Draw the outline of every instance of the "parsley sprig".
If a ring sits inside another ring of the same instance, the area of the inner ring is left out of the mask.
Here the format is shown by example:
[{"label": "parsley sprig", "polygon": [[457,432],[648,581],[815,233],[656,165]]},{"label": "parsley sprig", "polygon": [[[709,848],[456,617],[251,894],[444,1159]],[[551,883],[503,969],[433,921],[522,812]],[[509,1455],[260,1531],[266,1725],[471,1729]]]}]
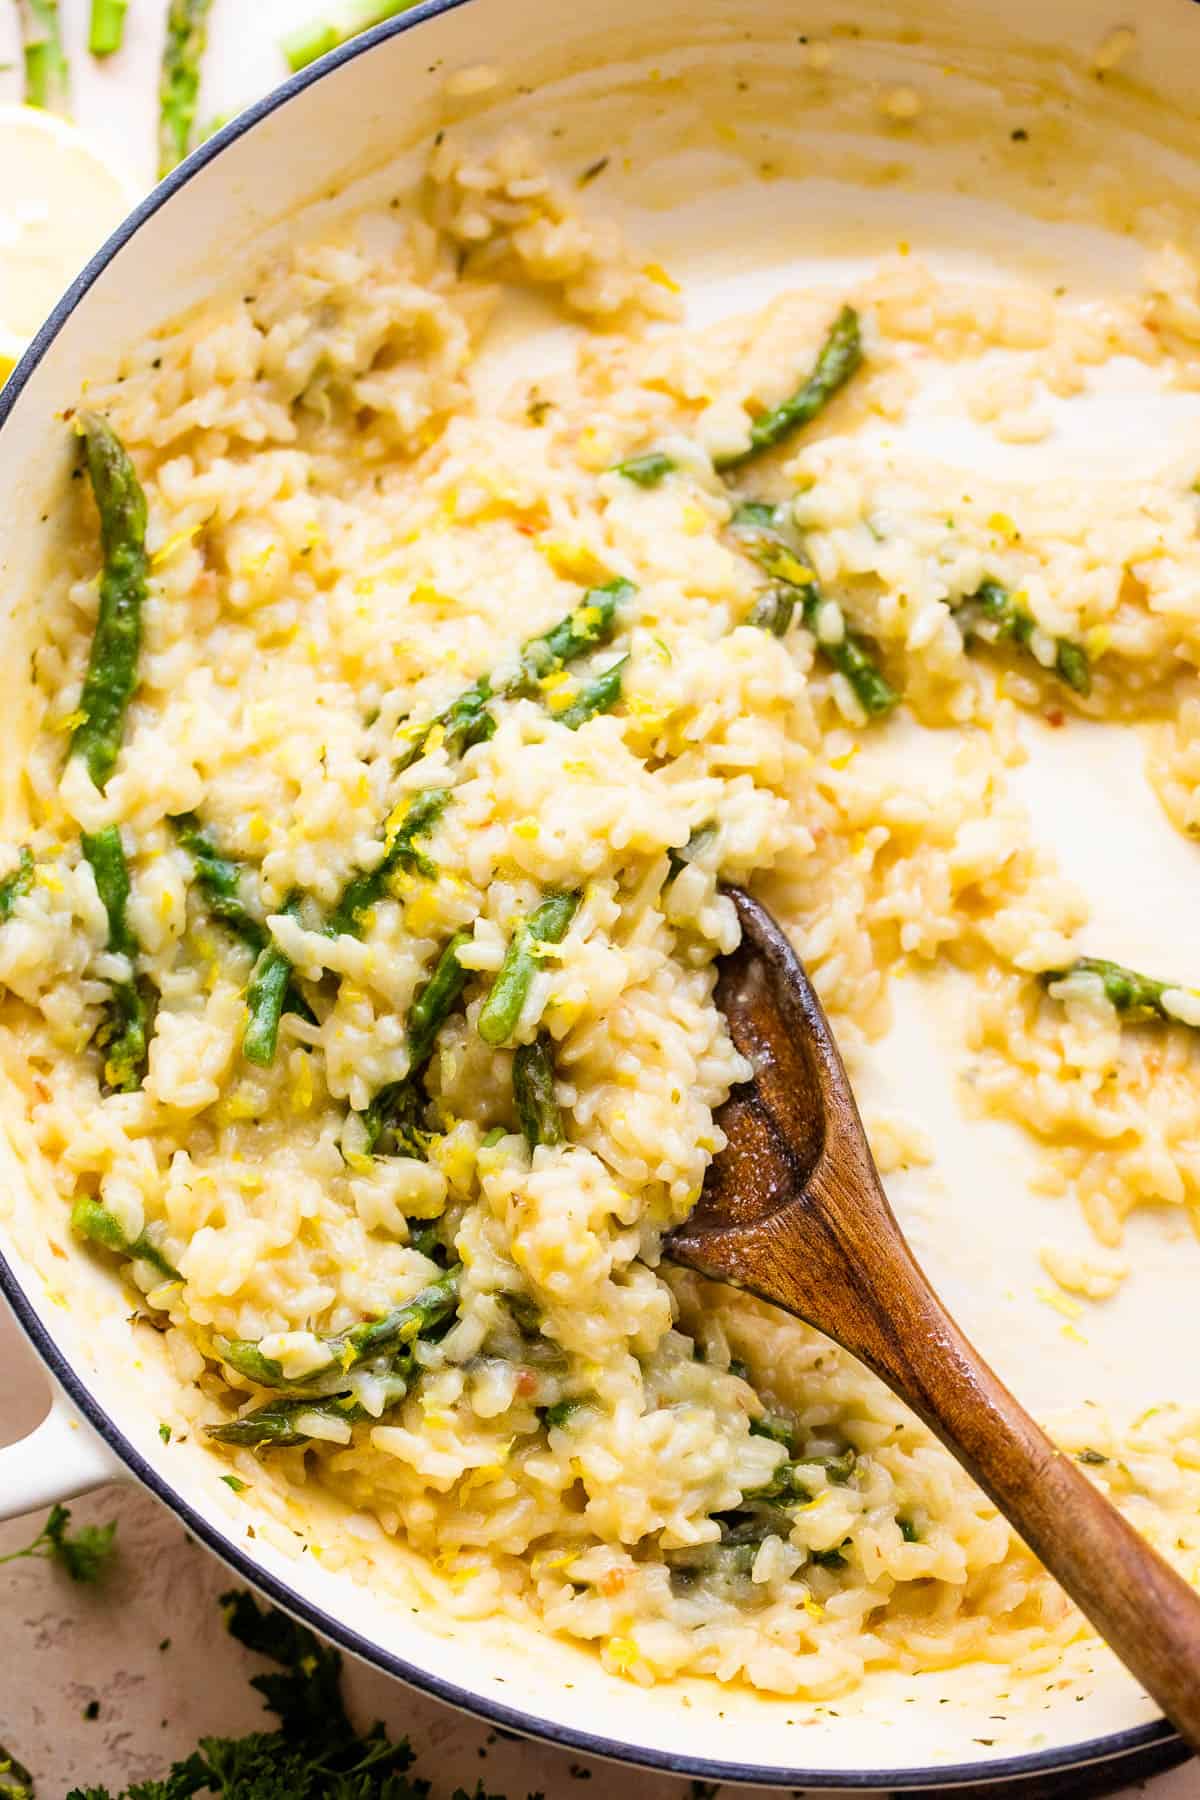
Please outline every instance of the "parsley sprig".
[{"label": "parsley sprig", "polygon": [[[74,1532],[68,1530],[71,1514],[70,1509],[60,1504],[54,1504],[41,1530],[31,1543],[20,1549],[0,1556],[0,1564],[36,1557],[48,1558],[58,1563],[74,1581],[93,1584],[103,1576],[116,1552],[115,1539],[117,1526],[115,1520],[103,1526],[84,1525]],[[4,1796],[5,1789],[0,1784],[0,1797]],[[0,1777],[4,1767],[0,1762]]]}]

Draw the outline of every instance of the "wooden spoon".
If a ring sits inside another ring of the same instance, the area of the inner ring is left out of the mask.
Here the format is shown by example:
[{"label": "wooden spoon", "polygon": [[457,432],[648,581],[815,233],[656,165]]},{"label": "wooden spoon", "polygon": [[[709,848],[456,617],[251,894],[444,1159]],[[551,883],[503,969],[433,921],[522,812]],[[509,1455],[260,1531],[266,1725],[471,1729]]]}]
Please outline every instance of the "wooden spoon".
[{"label": "wooden spoon", "polygon": [[729,1142],[710,1167],[699,1203],[664,1246],[673,1260],[755,1294],[808,1321],[868,1365],[932,1429],[998,1507],[1192,1746],[1200,1751],[1200,1599],[1042,1431],[978,1354],[942,1306],[912,1255],[885,1197],[850,1086],[826,1017],[799,960],[766,909],[740,890],[728,888],[743,927],[741,947],[722,962],[715,994],[735,1045],[753,1064],[754,1078],[734,1091],[717,1118]]}]

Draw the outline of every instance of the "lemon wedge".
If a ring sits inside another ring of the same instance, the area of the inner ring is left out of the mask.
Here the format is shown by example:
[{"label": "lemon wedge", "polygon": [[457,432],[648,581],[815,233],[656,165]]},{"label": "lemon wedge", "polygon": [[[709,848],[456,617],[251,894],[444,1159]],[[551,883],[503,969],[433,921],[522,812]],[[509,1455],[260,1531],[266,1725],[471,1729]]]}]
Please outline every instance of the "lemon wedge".
[{"label": "lemon wedge", "polygon": [[4,380],[61,293],[138,197],[136,186],[68,121],[42,110],[15,104],[0,105],[0,167],[8,176],[0,186],[0,384]]}]

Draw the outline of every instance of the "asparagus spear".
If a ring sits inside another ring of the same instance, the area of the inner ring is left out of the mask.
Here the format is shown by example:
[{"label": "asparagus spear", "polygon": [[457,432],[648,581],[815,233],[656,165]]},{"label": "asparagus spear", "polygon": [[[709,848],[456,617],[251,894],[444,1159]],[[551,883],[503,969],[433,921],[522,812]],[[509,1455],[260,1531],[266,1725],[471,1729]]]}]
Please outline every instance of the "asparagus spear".
[{"label": "asparagus spear", "polygon": [[533,1042],[518,1047],[514,1055],[512,1077],[516,1109],[529,1149],[534,1150],[539,1144],[554,1147],[564,1143],[562,1119],[555,1092],[555,1069],[552,1045],[548,1033],[540,1030]]},{"label": "asparagus spear", "polygon": [[[430,876],[437,871],[416,846],[416,840],[434,825],[449,797],[449,789],[428,789],[416,794],[400,818],[386,828],[384,856],[373,870],[357,873],[347,885],[324,929],[330,935],[357,934],[369,908],[382,896],[396,867],[415,868]],[[248,1020],[243,1039],[243,1053],[250,1062],[266,1067],[274,1060],[282,1011],[302,1009],[296,993],[291,962],[278,946],[269,942],[261,952],[247,992]],[[292,918],[300,917],[300,895],[292,893],[281,910]]]},{"label": "asparagus spear", "polygon": [[214,1337],[214,1347],[224,1363],[262,1386],[291,1390],[303,1388],[349,1371],[361,1363],[386,1353],[406,1356],[417,1339],[428,1334],[456,1311],[461,1268],[457,1265],[419,1293],[378,1320],[368,1321],[321,1340],[329,1353],[327,1361],[298,1380],[286,1378],[278,1361],[263,1355],[258,1341]]},{"label": "asparagus spear", "polygon": [[[292,989],[293,969],[289,959],[278,946],[271,942],[264,946],[253,968],[246,996],[248,1015],[242,1043],[243,1054],[247,1060],[259,1066],[270,1066],[276,1052],[280,1022]],[[287,897],[281,911],[294,920],[300,915],[300,896],[294,892]]]},{"label": "asparagus spear", "polygon": [[207,21],[211,0],[170,0],[159,87],[158,174],[160,179],[171,171],[187,154],[190,148],[201,74],[201,66],[207,39]]},{"label": "asparagus spear", "polygon": [[24,845],[20,850],[18,864],[0,884],[0,922],[7,920],[11,915],[18,899],[30,892],[33,884],[35,863],[31,849]]},{"label": "asparagus spear", "polygon": [[625,666],[630,659],[627,653],[582,689],[572,704],[556,715],[557,722],[574,731],[597,714],[610,710],[620,700]]},{"label": "asparagus spear", "polygon": [[329,935],[357,935],[367,912],[386,892],[392,875],[398,867],[413,870],[430,878],[436,875],[436,867],[417,847],[417,840],[431,831],[450,798],[450,789],[430,788],[415,793],[401,816],[389,820],[384,833],[385,852],[379,863],[371,870],[358,873],[348,883],[325,927]]},{"label": "asparagus spear", "polygon": [[166,1279],[178,1281],[183,1278],[169,1262],[144,1230],[133,1240],[128,1239],[114,1214],[99,1201],[89,1196],[82,1196],[76,1200],[72,1209],[71,1224],[76,1233],[106,1249],[134,1261],[146,1261]]},{"label": "asparagus spear", "polygon": [[216,1442],[258,1449],[300,1446],[312,1442],[310,1434],[303,1429],[305,1417],[313,1414],[354,1424],[368,1416],[352,1392],[320,1397],[295,1397],[272,1401],[242,1416],[220,1425],[207,1427],[207,1435]]},{"label": "asparagus spear", "polygon": [[1198,1028],[1197,1018],[1200,1013],[1200,992],[1171,981],[1148,977],[1112,961],[1083,957],[1063,969],[1043,972],[1041,978],[1046,987],[1057,988],[1054,998],[1067,999],[1071,984],[1090,987],[1098,980],[1108,1001],[1122,1017],[1133,1023],[1144,1022],[1154,1018]]},{"label": "asparagus spear", "polygon": [[100,520],[103,559],[97,622],[79,705],[80,719],[71,738],[71,755],[81,756],[95,785],[103,791],[117,761],[128,704],[136,685],[148,565],[145,542],[147,516],[146,501],[131,460],[113,429],[96,414],[84,413],[78,424],[84,438],[89,476]]},{"label": "asparagus spear", "polygon": [[[956,603],[954,610],[962,625],[964,637],[980,636],[991,642],[1011,641],[1028,651],[1039,628],[1033,616],[1007,588],[989,577],[974,592]],[[1073,691],[1084,696],[1090,693],[1092,684],[1089,658],[1083,647],[1068,639],[1055,638],[1053,672]],[[982,634],[973,628],[981,617],[992,628]]]},{"label": "asparagus spear", "polygon": [[303,24],[281,40],[280,46],[291,70],[297,71],[367,29],[409,9],[417,0],[342,0],[325,13]]},{"label": "asparagus spear", "polygon": [[853,308],[845,305],[837,316],[810,374],[795,392],[779,405],[761,415],[752,426],[748,445],[745,449],[718,459],[715,465],[722,470],[737,467],[764,451],[774,448],[795,430],[811,422],[857,371],[863,361],[859,317]]},{"label": "asparagus spear", "polygon": [[490,700],[535,694],[548,676],[558,673],[570,662],[609,641],[617,628],[618,610],[636,591],[631,583],[618,579],[587,591],[580,605],[547,632],[525,641],[512,668],[479,679],[439,715],[417,728],[405,728],[407,743],[396,765],[399,773],[419,759],[435,729],[441,726],[444,744],[455,754],[491,735],[495,727],[486,706]]},{"label": "asparagus spear", "polygon": [[406,1024],[411,1066],[406,1077],[379,1090],[363,1113],[357,1115],[362,1125],[365,1139],[363,1154],[373,1155],[385,1134],[394,1140],[400,1153],[425,1160],[429,1135],[421,1126],[425,1098],[419,1075],[429,1059],[438,1030],[458,1000],[469,974],[458,961],[458,951],[471,941],[471,934],[462,930],[454,935],[441,953],[430,978],[414,998]]},{"label": "asparagus spear", "polygon": [[103,57],[118,51],[122,44],[128,0],[92,0],[90,15],[89,38],[89,50],[94,56]]},{"label": "asparagus spear", "polygon": [[757,604],[750,622],[782,635],[791,619],[793,606],[799,606],[805,627],[812,633],[822,654],[845,678],[868,717],[880,717],[896,705],[898,696],[881,672],[867,642],[848,630],[840,608],[836,608],[841,636],[829,632],[827,623],[828,609],[836,605],[825,598],[813,574],[787,540],[780,508],[753,501],[741,504],[734,513],[730,528],[750,556],[781,586]]},{"label": "asparagus spear", "polygon": [[661,451],[653,450],[626,459],[612,466],[612,471],[640,486],[648,488],[658,486],[668,474],[674,471],[677,466],[674,460]]},{"label": "asparagus spear", "polygon": [[21,0],[20,10],[22,27],[26,104],[44,109],[68,98],[69,69],[63,45],[57,0]]},{"label": "asparagus spear", "polygon": [[132,966],[129,978],[111,983],[106,1018],[95,1039],[105,1053],[105,1080],[114,1091],[131,1091],[140,1087],[145,1068],[150,1007],[147,991],[135,972],[139,948],[128,923],[126,910],[130,891],[129,874],[119,828],[113,824],[94,834],[81,834],[83,855],[92,867],[98,893],[109,919],[108,951],[126,957]]},{"label": "asparagus spear", "polygon": [[536,970],[542,959],[542,946],[561,943],[579,906],[580,893],[552,892],[529,916],[518,923],[495,981],[478,1017],[478,1029],[485,1042],[495,1048],[508,1042],[517,1026]]},{"label": "asparagus spear", "polygon": [[416,1076],[411,1074],[403,1079],[386,1085],[375,1094],[365,1111],[355,1116],[361,1121],[365,1137],[360,1154],[370,1157],[375,1154],[385,1137],[395,1144],[396,1153],[426,1161],[429,1136],[421,1123],[426,1098]]},{"label": "asparagus spear", "polygon": [[459,962],[459,952],[472,941],[472,933],[459,930],[450,940],[441,953],[430,977],[413,1000],[406,1024],[412,1071],[418,1072],[429,1059],[438,1032],[459,998],[468,978],[468,972]]},{"label": "asparagus spear", "polygon": [[196,880],[204,895],[209,912],[257,954],[265,947],[268,935],[264,924],[250,912],[241,896],[242,869],[236,861],[223,854],[194,813],[173,815],[170,821],[182,846],[193,857]]}]

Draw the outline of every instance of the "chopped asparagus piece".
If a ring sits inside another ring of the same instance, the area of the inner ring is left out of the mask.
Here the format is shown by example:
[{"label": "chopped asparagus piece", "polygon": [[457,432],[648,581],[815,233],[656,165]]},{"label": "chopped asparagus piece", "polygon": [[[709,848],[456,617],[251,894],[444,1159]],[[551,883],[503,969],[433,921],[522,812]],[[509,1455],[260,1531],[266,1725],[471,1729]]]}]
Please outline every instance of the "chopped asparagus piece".
[{"label": "chopped asparagus piece", "polygon": [[30,892],[33,884],[35,864],[31,849],[27,846],[21,846],[17,866],[0,883],[0,922],[7,920],[12,914],[17,900]]},{"label": "chopped asparagus piece", "polygon": [[71,756],[81,756],[95,785],[103,791],[118,758],[127,708],[136,686],[148,565],[145,544],[147,504],[131,460],[112,428],[96,414],[84,413],[80,418],[90,481],[100,519],[103,562],[99,588],[99,612],[79,704],[80,718],[71,738]]},{"label": "chopped asparagus piece", "polygon": [[82,1196],[75,1201],[71,1216],[71,1224],[76,1233],[108,1250],[134,1261],[143,1261],[149,1264],[167,1280],[182,1280],[178,1270],[173,1267],[144,1230],[133,1240],[128,1239],[115,1216],[99,1201],[89,1196]]},{"label": "chopped asparagus piece", "polygon": [[[405,1303],[378,1320],[369,1321],[322,1339],[329,1360],[300,1379],[288,1379],[278,1361],[263,1354],[259,1341],[214,1337],[214,1347],[222,1362],[261,1386],[294,1392],[345,1374],[363,1362],[386,1355],[391,1359],[387,1373],[404,1379],[410,1371],[412,1345],[455,1314],[461,1269],[457,1265]],[[314,1396],[323,1403],[326,1395]]]},{"label": "chopped asparagus piece", "polygon": [[718,459],[716,466],[723,470],[737,467],[761,453],[776,447],[794,431],[811,422],[858,370],[863,360],[859,316],[853,308],[846,306],[838,314],[809,376],[788,399],[763,414],[753,423],[747,448]]},{"label": "chopped asparagus piece", "polygon": [[196,880],[204,895],[208,911],[257,954],[266,946],[268,936],[265,925],[250,912],[241,896],[242,867],[233,859],[223,854],[193,813],[174,815],[170,821],[182,846],[193,858]]},{"label": "chopped asparagus piece", "polygon": [[128,868],[119,828],[112,825],[95,834],[81,834],[82,853],[92,868],[98,894],[108,917],[108,951],[126,957],[133,966],[127,979],[110,982],[110,999],[95,1041],[105,1054],[105,1080],[114,1091],[131,1091],[140,1088],[146,1064],[151,1001],[145,984],[135,973],[139,947],[128,923],[126,910],[130,892]]},{"label": "chopped asparagus piece", "polygon": [[795,611],[799,590],[784,586],[778,586],[766,589],[756,601],[749,618],[750,624],[778,638],[783,638],[790,628]]},{"label": "chopped asparagus piece", "polygon": [[761,1417],[750,1421],[749,1430],[752,1435],[768,1438],[783,1445],[794,1455],[796,1448],[796,1432],[793,1423],[779,1415],[768,1413],[764,1413]]},{"label": "chopped asparagus piece", "polygon": [[541,1420],[547,1430],[564,1428],[577,1412],[583,1409],[585,1402],[577,1398],[566,1398],[540,1409]]},{"label": "chopped asparagus piece", "polygon": [[[1032,651],[1033,641],[1041,630],[1033,616],[1010,591],[1000,583],[988,578],[972,593],[958,601],[953,608],[966,640],[976,637],[988,642],[1011,641],[1023,649]],[[1082,646],[1070,640],[1043,635],[1054,645],[1053,672],[1074,692],[1086,697],[1091,691],[1092,681],[1089,657]],[[982,633],[976,627],[981,618],[991,630]]]},{"label": "chopped asparagus piece", "polygon": [[[1156,1018],[1197,1028],[1200,1015],[1200,992],[1171,981],[1148,977],[1112,961],[1082,957],[1063,969],[1043,972],[1041,979],[1048,988],[1070,988],[1071,984],[1093,987],[1098,981],[1108,1001],[1123,1018],[1135,1024]],[[1172,999],[1176,994],[1185,1002],[1181,1008]],[[1065,1000],[1069,994],[1059,991],[1053,997]]]},{"label": "chopped asparagus piece", "polygon": [[219,1425],[207,1427],[207,1435],[216,1442],[258,1449],[293,1447],[311,1443],[311,1437],[303,1428],[304,1418],[312,1414],[353,1424],[368,1416],[352,1393],[328,1396],[296,1397],[272,1401],[243,1416]]},{"label": "chopped asparagus piece", "polygon": [[609,710],[618,703],[621,696],[624,669],[630,658],[626,654],[583,688],[572,704],[556,715],[557,722],[574,731],[596,715]]},{"label": "chopped asparagus piece", "polygon": [[536,971],[542,959],[542,946],[561,944],[577,911],[581,897],[579,893],[554,892],[548,895],[529,917],[518,923],[495,981],[478,1017],[478,1029],[485,1042],[495,1048],[507,1043],[516,1029]]},{"label": "chopped asparagus piece", "polygon": [[385,828],[383,857],[372,869],[355,874],[347,885],[325,927],[329,935],[357,935],[369,910],[387,891],[392,875],[400,867],[433,879],[437,868],[418,847],[418,840],[430,833],[450,799],[450,789],[430,788],[416,792],[398,819],[390,820]]},{"label": "chopped asparagus piece", "polygon": [[612,471],[640,486],[648,488],[658,486],[668,474],[674,471],[677,466],[674,460],[661,451],[650,451],[629,458],[612,466]]},{"label": "chopped asparagus piece", "polygon": [[[247,1022],[243,1036],[243,1054],[247,1060],[259,1066],[270,1066],[276,1051],[281,1017],[292,988],[293,971],[290,959],[271,941],[263,949],[256,962],[247,991]],[[281,911],[296,920],[300,913],[300,896],[294,893],[287,898]]]},{"label": "chopped asparagus piece", "polygon": [[635,593],[632,583],[619,579],[589,590],[578,607],[547,632],[525,641],[512,668],[482,677],[439,714],[421,726],[402,728],[408,741],[396,765],[400,773],[419,759],[433,734],[440,726],[446,746],[455,754],[491,735],[495,728],[486,704],[491,700],[535,695],[548,676],[558,673],[570,662],[609,641],[617,628],[619,608]]},{"label": "chopped asparagus piece", "polygon": [[359,1114],[365,1137],[362,1153],[369,1157],[376,1154],[386,1139],[396,1153],[421,1161],[427,1160],[429,1135],[421,1125],[425,1099],[417,1079],[411,1075],[399,1081],[388,1084],[377,1092],[364,1112]]},{"label": "chopped asparagus piece", "polygon": [[280,41],[280,47],[291,69],[296,72],[365,30],[409,9],[417,0],[342,0],[325,12],[299,26]]},{"label": "chopped asparagus piece", "polygon": [[554,1147],[563,1143],[564,1137],[561,1115],[555,1093],[555,1067],[551,1041],[546,1031],[540,1031],[532,1043],[518,1047],[513,1058],[513,1086],[516,1109],[530,1151],[540,1145]]},{"label": "chopped asparagus piece", "polygon": [[693,829],[685,845],[680,849],[671,848],[667,850],[668,866],[667,883],[674,881],[686,866],[697,858],[715,840],[719,827],[715,821],[707,821]]},{"label": "chopped asparagus piece", "polygon": [[122,45],[128,0],[91,0],[88,47],[91,54],[98,57],[105,57],[118,51]]},{"label": "chopped asparagus piece", "polygon": [[69,70],[62,40],[58,0],[20,0],[19,10],[22,32],[25,75],[25,104],[44,109],[67,102],[69,86]]},{"label": "chopped asparagus piece", "polygon": [[456,932],[442,951],[430,977],[413,1000],[406,1026],[412,1068],[417,1071],[428,1061],[438,1032],[459,998],[468,978],[468,972],[459,962],[459,952],[473,940],[470,931]]},{"label": "chopped asparagus piece", "polygon": [[[841,609],[823,595],[814,575],[788,540],[782,508],[751,501],[737,507],[730,528],[746,552],[781,587],[757,605],[750,621],[782,636],[793,615],[786,597],[799,606],[805,627],[812,633],[823,656],[843,675],[868,717],[878,718],[893,708],[899,698],[881,672],[867,641],[847,630]],[[841,632],[831,633],[824,627],[830,607],[835,607]]]},{"label": "chopped asparagus piece", "polygon": [[169,173],[188,153],[192,146],[192,137],[211,0],[170,0],[159,87],[158,174],[160,179]]}]

